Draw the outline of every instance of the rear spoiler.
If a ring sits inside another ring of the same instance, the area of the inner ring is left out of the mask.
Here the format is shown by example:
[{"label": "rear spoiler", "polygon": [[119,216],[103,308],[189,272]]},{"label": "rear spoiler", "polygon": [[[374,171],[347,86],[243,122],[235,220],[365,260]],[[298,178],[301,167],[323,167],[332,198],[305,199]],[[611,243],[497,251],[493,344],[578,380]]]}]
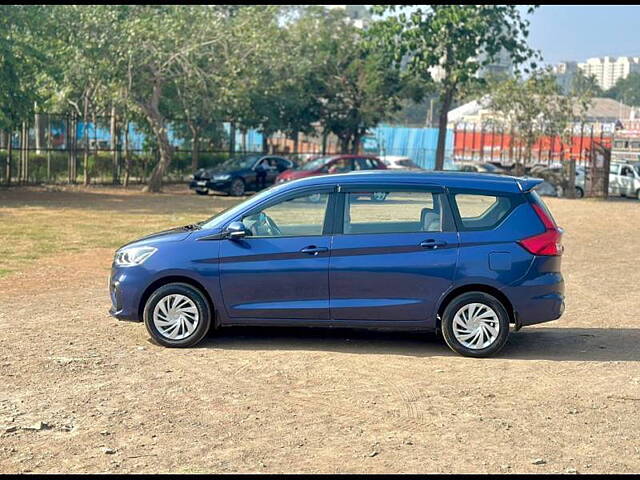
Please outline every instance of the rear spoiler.
[{"label": "rear spoiler", "polygon": [[524,193],[528,192],[544,181],[544,180],[540,178],[528,177],[523,177],[516,180],[516,181],[521,191]]}]

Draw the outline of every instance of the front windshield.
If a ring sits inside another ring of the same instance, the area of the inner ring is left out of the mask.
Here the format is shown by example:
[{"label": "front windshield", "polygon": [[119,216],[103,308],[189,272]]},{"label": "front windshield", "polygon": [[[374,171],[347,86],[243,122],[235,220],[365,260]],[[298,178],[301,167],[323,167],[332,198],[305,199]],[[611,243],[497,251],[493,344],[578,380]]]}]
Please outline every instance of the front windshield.
[{"label": "front windshield", "polygon": [[244,157],[238,157],[230,158],[224,162],[223,162],[221,166],[228,169],[234,168],[235,169],[244,169],[251,168],[256,161],[258,160],[259,156],[255,155],[249,155]]},{"label": "front windshield", "polygon": [[306,171],[314,170],[318,169],[324,166],[332,157],[326,156],[324,157],[320,157],[307,163],[300,168],[303,170],[308,170]]}]

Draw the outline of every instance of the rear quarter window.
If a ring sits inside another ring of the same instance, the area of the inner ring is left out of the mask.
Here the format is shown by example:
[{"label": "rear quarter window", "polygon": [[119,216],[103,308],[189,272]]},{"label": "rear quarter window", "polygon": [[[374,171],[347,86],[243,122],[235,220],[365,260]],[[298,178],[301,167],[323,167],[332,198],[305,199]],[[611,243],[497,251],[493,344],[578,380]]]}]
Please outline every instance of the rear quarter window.
[{"label": "rear quarter window", "polygon": [[459,192],[452,195],[454,207],[457,211],[461,230],[489,230],[494,228],[501,223],[522,200],[515,195]]}]

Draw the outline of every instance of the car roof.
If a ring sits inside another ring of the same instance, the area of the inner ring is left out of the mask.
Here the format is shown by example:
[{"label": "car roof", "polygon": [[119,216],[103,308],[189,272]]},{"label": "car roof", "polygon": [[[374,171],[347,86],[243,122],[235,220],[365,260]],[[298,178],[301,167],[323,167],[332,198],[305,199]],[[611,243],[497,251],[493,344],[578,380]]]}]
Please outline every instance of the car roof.
[{"label": "car roof", "polygon": [[382,184],[398,185],[403,184],[418,184],[440,186],[452,188],[462,188],[516,193],[529,190],[542,181],[541,179],[528,177],[516,177],[483,173],[447,171],[421,171],[366,170],[358,172],[307,177],[287,183],[288,186],[295,187],[323,185]]}]

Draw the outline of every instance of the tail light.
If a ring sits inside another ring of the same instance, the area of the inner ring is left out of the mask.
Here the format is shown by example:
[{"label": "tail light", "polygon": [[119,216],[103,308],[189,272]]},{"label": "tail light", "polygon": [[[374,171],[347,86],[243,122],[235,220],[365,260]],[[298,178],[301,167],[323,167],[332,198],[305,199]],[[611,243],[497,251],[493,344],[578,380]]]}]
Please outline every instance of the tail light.
[{"label": "tail light", "polygon": [[552,256],[558,256],[563,254],[563,247],[561,241],[563,231],[555,223],[549,214],[539,204],[531,203],[532,207],[542,222],[546,230],[542,233],[519,241],[519,244],[531,253],[535,255]]}]

